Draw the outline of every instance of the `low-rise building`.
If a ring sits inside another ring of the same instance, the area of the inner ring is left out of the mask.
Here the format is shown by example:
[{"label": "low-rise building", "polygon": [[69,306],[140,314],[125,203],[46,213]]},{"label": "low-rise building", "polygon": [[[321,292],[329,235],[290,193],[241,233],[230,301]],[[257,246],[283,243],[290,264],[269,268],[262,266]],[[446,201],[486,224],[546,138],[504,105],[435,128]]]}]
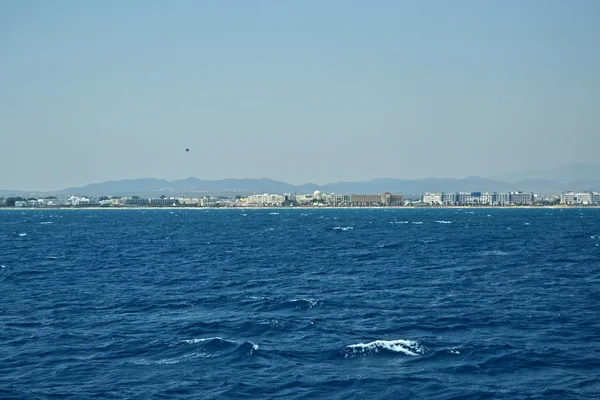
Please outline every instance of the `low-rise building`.
[{"label": "low-rise building", "polygon": [[532,193],[515,192],[511,192],[510,195],[510,203],[514,205],[533,205],[534,199],[534,194]]},{"label": "low-rise building", "polygon": [[442,205],[443,203],[443,193],[424,193],[421,197],[421,201],[423,204],[434,205]]}]

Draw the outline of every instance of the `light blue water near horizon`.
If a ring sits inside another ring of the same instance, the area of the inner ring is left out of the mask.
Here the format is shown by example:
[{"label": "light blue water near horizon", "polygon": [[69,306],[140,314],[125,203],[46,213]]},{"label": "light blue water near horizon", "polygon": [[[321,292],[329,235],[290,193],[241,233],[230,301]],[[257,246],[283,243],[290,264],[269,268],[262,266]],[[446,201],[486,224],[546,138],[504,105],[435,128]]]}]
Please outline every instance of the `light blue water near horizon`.
[{"label": "light blue water near horizon", "polygon": [[600,397],[600,324],[598,308],[600,297],[600,210],[596,209],[433,209],[86,210],[0,210],[0,399],[98,398],[123,399],[236,399],[240,398],[317,399],[381,399],[522,398],[593,399]]}]

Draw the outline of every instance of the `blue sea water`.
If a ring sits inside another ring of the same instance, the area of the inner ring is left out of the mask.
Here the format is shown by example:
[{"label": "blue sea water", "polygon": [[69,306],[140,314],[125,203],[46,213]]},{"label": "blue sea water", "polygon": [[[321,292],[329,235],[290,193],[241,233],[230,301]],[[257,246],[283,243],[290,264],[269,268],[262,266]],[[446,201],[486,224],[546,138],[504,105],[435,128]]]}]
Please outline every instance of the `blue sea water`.
[{"label": "blue sea water", "polygon": [[433,399],[600,399],[600,209],[459,209],[415,209],[105,210],[0,210],[0,398],[5,399]]}]

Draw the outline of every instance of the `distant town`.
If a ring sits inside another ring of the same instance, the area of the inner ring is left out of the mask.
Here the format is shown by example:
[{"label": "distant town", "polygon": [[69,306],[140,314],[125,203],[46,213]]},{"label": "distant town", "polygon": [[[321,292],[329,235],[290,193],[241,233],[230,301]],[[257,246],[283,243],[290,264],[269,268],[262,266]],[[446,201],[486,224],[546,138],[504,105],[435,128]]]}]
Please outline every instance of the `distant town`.
[{"label": "distant town", "polygon": [[374,194],[326,194],[316,191],[311,194],[255,194],[247,196],[224,197],[170,197],[163,195],[157,198],[145,198],[137,196],[104,196],[96,197],[74,196],[62,197],[50,196],[38,198],[9,197],[5,198],[0,197],[0,208],[117,208],[156,207],[248,208],[253,207],[450,207],[454,206],[467,207],[570,206],[600,206],[600,192],[564,192],[560,194],[544,195],[528,192],[480,192],[424,193],[418,198],[407,199],[401,194],[386,193]]}]

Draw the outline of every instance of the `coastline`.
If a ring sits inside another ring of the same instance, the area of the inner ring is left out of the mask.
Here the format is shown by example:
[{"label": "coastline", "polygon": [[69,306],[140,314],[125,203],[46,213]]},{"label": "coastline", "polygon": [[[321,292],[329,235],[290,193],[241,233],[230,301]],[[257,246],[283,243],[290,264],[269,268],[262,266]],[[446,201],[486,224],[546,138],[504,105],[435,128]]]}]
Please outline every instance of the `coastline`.
[{"label": "coastline", "polygon": [[323,210],[334,209],[353,210],[357,209],[368,210],[418,210],[452,209],[461,210],[481,210],[504,209],[587,209],[599,209],[600,205],[572,206],[566,206],[480,206],[476,207],[464,206],[445,206],[425,207],[421,206],[359,207],[333,206],[321,207],[317,206],[295,207],[287,207],[283,206],[277,207],[205,207],[180,206],[134,207],[80,207],[76,206],[58,207],[0,207],[0,211],[4,210],[15,211],[45,211],[68,210],[74,211],[79,210],[87,211],[94,210],[141,210],[145,211],[150,210],[194,210],[198,211],[219,210],[236,210],[240,211],[247,210]]}]

